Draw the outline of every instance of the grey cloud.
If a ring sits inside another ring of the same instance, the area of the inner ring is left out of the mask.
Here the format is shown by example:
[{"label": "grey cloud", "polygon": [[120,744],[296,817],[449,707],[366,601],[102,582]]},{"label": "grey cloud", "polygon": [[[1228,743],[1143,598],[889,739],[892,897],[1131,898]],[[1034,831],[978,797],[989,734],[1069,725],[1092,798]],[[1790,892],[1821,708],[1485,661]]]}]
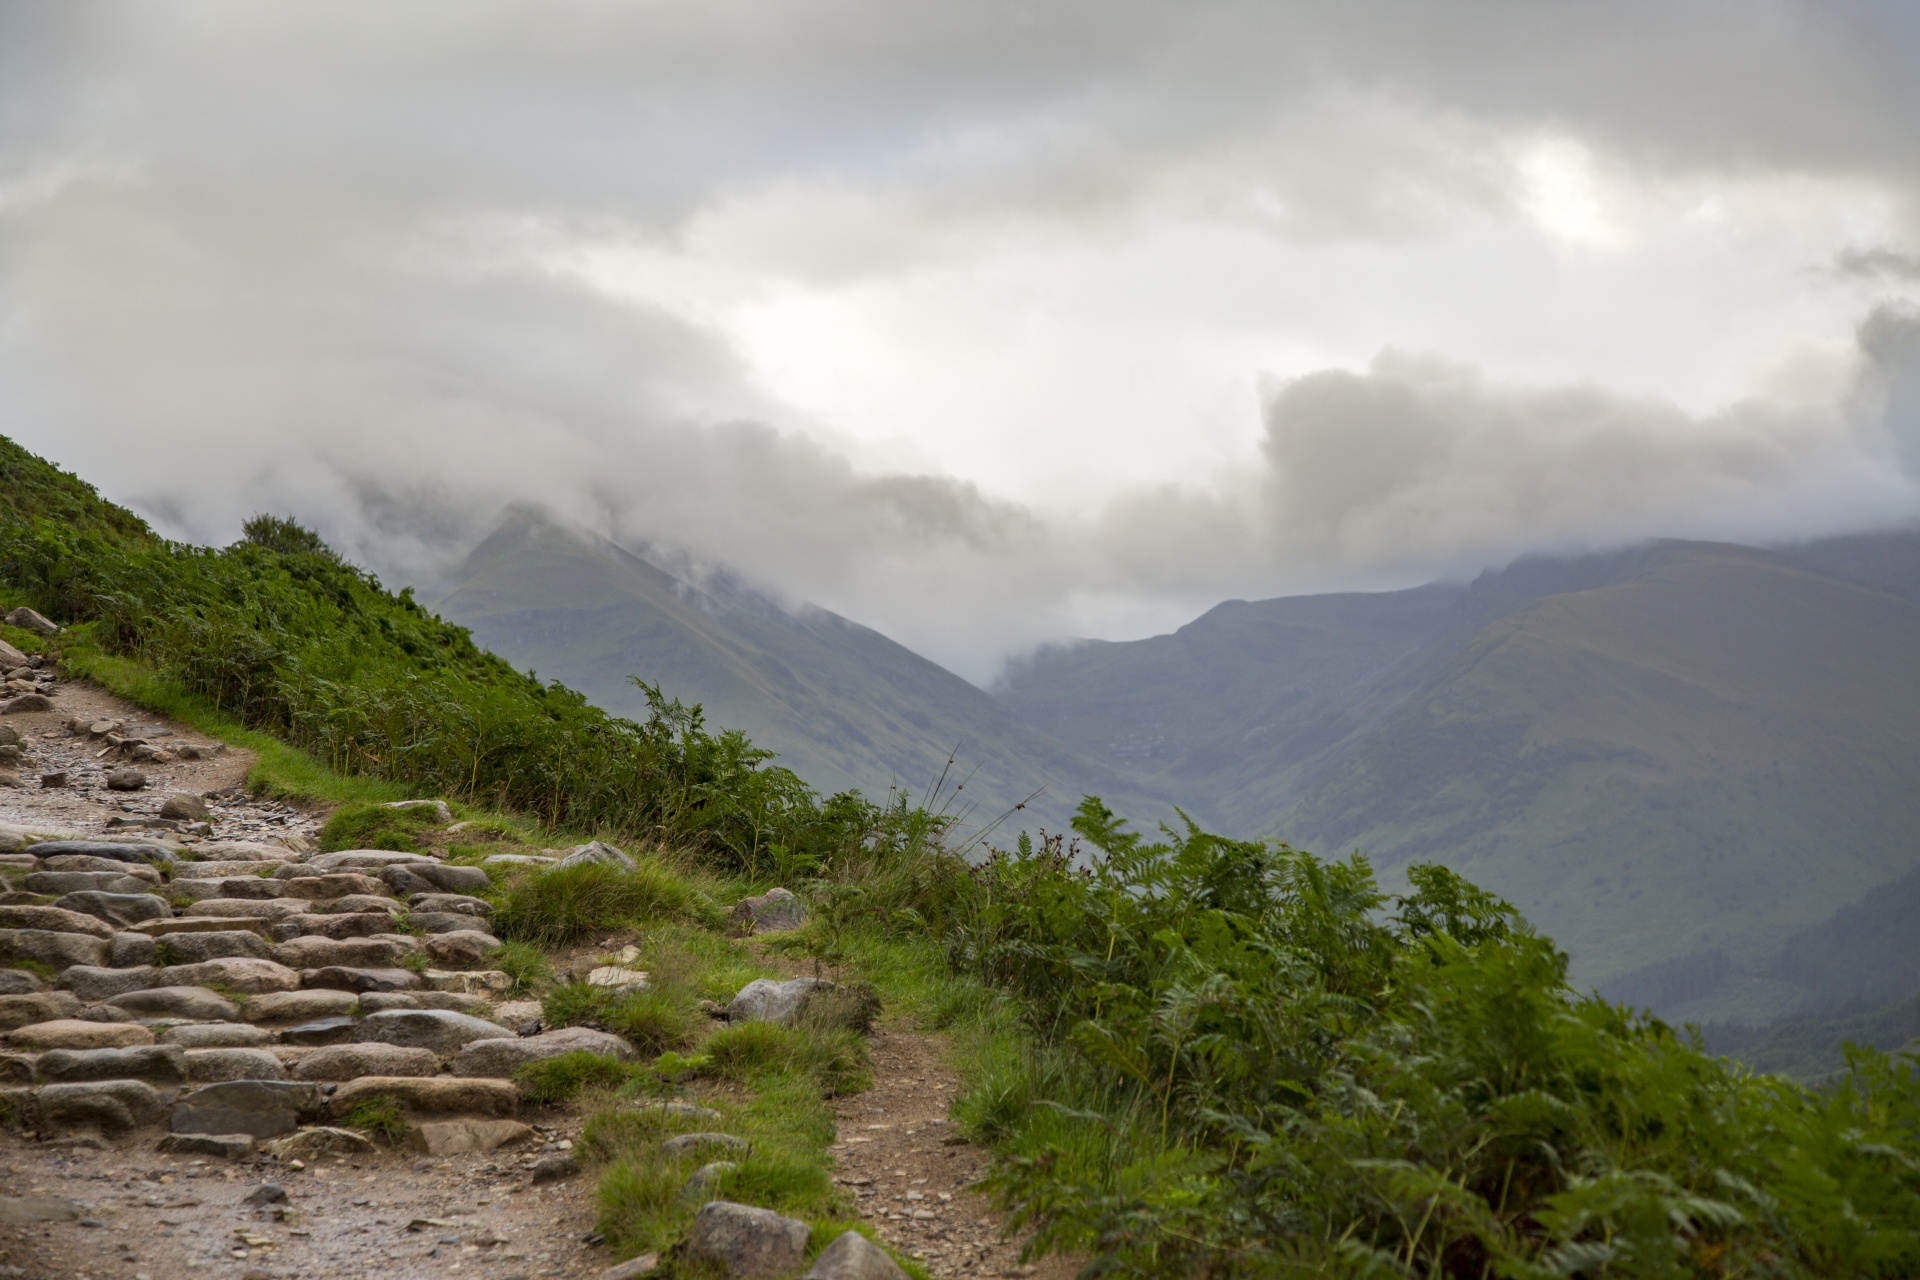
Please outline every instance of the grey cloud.
[{"label": "grey cloud", "polygon": [[[445,0],[293,6],[188,0],[164,6],[75,2],[0,9],[0,427],[191,537],[221,541],[258,508],[294,511],[393,577],[428,577],[517,500],[853,614],[978,677],[1004,654],[1080,627],[1093,601],[1201,606],[1222,595],[1407,580],[1537,549],[1668,533],[1781,536],[1910,514],[1913,485],[1883,458],[1914,447],[1911,326],[1885,311],[1862,330],[1863,377],[1852,401],[1820,411],[1747,403],[1707,417],[1591,387],[1513,388],[1443,361],[1390,354],[1364,372],[1324,371],[1274,389],[1256,462],[1210,488],[1127,493],[1087,520],[1012,504],[949,477],[869,474],[810,438],[717,334],[668,311],[610,302],[536,266],[486,227],[621,228],[671,241],[692,214],[738,191],[788,180],[852,181],[917,192],[922,216],[990,237],[1001,219],[1124,220],[1133,201],[1171,191],[1206,200],[1270,191],[1279,234],[1400,235],[1440,205],[1507,198],[1478,152],[1501,129],[1564,130],[1651,166],[1862,173],[1899,195],[1914,185],[1913,21],[1901,6],[1483,3],[1432,5],[847,0],[657,6]],[[1862,261],[1898,276],[1906,259]]]},{"label": "grey cloud", "polygon": [[1884,279],[1920,281],[1920,255],[1882,246],[1871,248],[1846,250],[1837,256],[1834,269],[1841,275],[1870,279]]}]

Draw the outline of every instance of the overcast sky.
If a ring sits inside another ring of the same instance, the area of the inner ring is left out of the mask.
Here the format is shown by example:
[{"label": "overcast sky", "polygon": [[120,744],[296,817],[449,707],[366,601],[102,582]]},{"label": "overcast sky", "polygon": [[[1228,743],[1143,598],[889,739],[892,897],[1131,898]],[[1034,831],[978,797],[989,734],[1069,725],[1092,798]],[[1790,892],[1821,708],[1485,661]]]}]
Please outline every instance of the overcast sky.
[{"label": "overcast sky", "polygon": [[515,501],[534,501],[593,530],[685,554],[866,622],[981,681],[1009,654],[1059,636],[1148,634],[1222,599],[1463,575],[1521,554],[1671,535],[1771,540],[1909,521],[1920,505],[1920,5],[1893,2],[1203,3],[808,0],[43,3],[0,0],[0,429],[185,538],[224,543],[255,509],[292,512],[391,578],[429,579]]}]

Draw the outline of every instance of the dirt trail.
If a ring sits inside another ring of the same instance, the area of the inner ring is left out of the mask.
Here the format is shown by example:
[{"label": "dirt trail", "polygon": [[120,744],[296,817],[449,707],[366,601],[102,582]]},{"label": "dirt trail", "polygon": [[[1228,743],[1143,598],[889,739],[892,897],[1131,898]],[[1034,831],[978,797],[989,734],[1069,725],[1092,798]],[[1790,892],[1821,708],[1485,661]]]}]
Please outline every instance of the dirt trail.
[{"label": "dirt trail", "polygon": [[939,1040],[903,1028],[877,1027],[870,1043],[875,1088],[837,1103],[836,1179],[857,1197],[861,1212],[887,1243],[922,1262],[933,1276],[945,1277],[1035,1276],[1043,1280],[1069,1280],[1079,1269],[1071,1260],[1050,1257],[1030,1266],[1018,1263],[1019,1242],[1001,1239],[1002,1217],[983,1196],[965,1189],[977,1178],[985,1162],[985,1152],[958,1139],[946,1113],[960,1086]]},{"label": "dirt trail", "polygon": [[[33,1136],[0,1131],[0,1278],[26,1280],[172,1280],[186,1276],[411,1280],[415,1277],[475,1276],[495,1280],[596,1276],[611,1263],[606,1250],[585,1244],[595,1213],[590,1176],[532,1186],[528,1166],[577,1139],[577,1121],[534,1116],[543,1123],[532,1141],[490,1153],[431,1158],[393,1150],[317,1158],[302,1169],[263,1154],[232,1160],[158,1152],[158,1128],[113,1137],[56,1127]],[[0,787],[0,822],[91,837],[141,835],[191,841],[195,832],[155,821],[168,796],[213,794],[206,838],[225,841],[295,840],[313,835],[318,817],[291,806],[249,797],[241,788],[253,757],[233,748],[205,759],[141,760],[149,786],[133,793],[106,789],[106,773],[124,762],[98,739],[69,733],[71,719],[124,721],[119,733],[161,746],[214,746],[202,737],[83,682],[60,680],[50,688],[54,709],[7,714],[3,723],[24,736],[25,759],[7,764],[21,785]],[[258,1207],[244,1202],[264,1182],[283,1188],[285,1203]],[[61,773],[66,785],[43,788],[42,776]]]}]

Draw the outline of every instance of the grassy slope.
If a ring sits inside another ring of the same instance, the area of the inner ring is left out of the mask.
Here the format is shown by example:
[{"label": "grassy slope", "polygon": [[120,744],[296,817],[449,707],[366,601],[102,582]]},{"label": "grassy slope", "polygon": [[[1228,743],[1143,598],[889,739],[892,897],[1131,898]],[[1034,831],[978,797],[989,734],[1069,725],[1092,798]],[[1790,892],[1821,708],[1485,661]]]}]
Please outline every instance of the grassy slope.
[{"label": "grassy slope", "polygon": [[[1316,847],[1364,847],[1386,866],[1433,857],[1507,897],[1572,950],[1582,979],[1603,982],[1649,963],[1723,950],[1738,969],[1758,963],[1781,935],[1819,921],[1866,891],[1913,868],[1920,853],[1920,688],[1920,607],[1886,594],[1783,566],[1765,555],[1732,549],[1678,547],[1627,583],[1543,600],[1492,625],[1355,751],[1331,779],[1293,808],[1284,829]],[[1736,975],[1718,990],[1673,1014],[1700,1017],[1779,1013],[1790,994],[1754,975]]]},{"label": "grassy slope", "polygon": [[700,591],[620,548],[584,542],[535,517],[513,518],[474,551],[436,607],[494,651],[580,690],[615,714],[632,714],[643,707],[629,674],[662,684],[677,697],[704,705],[712,721],[743,729],[759,744],[779,752],[780,761],[825,792],[854,786],[878,799],[894,784],[920,797],[957,745],[975,820],[991,820],[1045,784],[1050,790],[1025,816],[1060,828],[1083,792],[1093,789],[1140,812],[1156,811],[1123,776],[1023,723],[996,699],[877,633],[819,609],[795,615],[748,591],[718,583]]}]

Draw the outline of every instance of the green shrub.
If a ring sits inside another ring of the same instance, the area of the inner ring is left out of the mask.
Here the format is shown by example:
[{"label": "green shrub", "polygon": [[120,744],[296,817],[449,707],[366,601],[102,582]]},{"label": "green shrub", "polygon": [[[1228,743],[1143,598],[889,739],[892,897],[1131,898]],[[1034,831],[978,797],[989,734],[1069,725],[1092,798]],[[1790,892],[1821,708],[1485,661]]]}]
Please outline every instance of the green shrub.
[{"label": "green shrub", "polygon": [[389,1144],[397,1144],[405,1138],[408,1131],[408,1122],[402,1106],[396,1099],[386,1096],[377,1096],[364,1099],[354,1104],[343,1121],[345,1127],[362,1131]]},{"label": "green shrub", "polygon": [[583,1051],[573,1051],[550,1058],[524,1064],[514,1072],[514,1077],[526,1099],[537,1104],[553,1104],[568,1101],[587,1088],[615,1088],[634,1078],[635,1067],[614,1057]]},{"label": "green shrub", "polygon": [[872,985],[862,982],[852,982],[828,988],[815,988],[803,997],[795,1014],[795,1023],[801,1026],[828,1032],[851,1032],[863,1036],[869,1032],[881,1009],[881,1000]]},{"label": "green shrub", "polygon": [[691,918],[698,914],[698,897],[686,880],[654,862],[642,860],[634,871],[593,863],[546,869],[517,877],[506,890],[492,923],[502,939],[521,941],[548,948],[570,945],[606,932],[664,919]]}]

